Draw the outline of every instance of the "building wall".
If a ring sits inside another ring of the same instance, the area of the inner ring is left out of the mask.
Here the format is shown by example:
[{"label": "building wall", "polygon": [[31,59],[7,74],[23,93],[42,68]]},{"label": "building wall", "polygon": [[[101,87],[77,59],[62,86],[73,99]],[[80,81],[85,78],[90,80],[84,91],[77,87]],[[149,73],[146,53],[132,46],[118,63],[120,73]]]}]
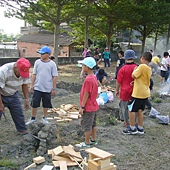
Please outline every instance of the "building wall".
[{"label": "building wall", "polygon": [[[20,57],[38,57],[41,55],[37,53],[37,50],[41,49],[41,47],[47,45],[45,44],[38,44],[32,43],[20,42],[18,41],[17,43]],[[52,46],[48,46],[51,48],[52,52],[51,56],[52,54],[53,56],[53,51],[54,51]]]}]

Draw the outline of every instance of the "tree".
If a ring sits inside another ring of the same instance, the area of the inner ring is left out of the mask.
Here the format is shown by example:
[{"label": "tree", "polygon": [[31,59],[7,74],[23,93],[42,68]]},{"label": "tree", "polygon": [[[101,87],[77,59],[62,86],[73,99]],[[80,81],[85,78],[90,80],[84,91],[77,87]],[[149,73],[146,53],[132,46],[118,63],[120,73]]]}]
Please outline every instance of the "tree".
[{"label": "tree", "polygon": [[[22,19],[31,24],[34,26],[44,27],[49,24],[47,23],[52,23],[54,27],[53,26],[54,30],[52,30],[54,33],[54,55],[56,59],[56,63],[58,66],[58,52],[59,38],[59,34],[60,24],[63,22],[69,21],[70,19],[75,17],[74,8],[75,5],[77,4],[78,0],[28,0],[16,0],[14,4],[14,0],[2,0],[0,5],[5,5],[8,7],[8,11],[6,13],[7,17],[14,16],[21,19]],[[51,30],[51,27],[46,29]],[[67,8],[67,13],[65,12],[66,10]]]}]

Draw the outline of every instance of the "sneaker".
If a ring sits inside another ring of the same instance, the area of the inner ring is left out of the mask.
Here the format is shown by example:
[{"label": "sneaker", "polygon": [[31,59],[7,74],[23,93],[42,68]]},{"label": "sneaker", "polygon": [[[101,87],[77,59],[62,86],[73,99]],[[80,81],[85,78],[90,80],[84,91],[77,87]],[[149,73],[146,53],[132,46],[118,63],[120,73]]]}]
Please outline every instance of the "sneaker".
[{"label": "sneaker", "polygon": [[133,135],[138,133],[136,126],[134,130],[132,130],[129,125],[125,130],[124,129],[122,133],[125,134],[133,134]]},{"label": "sneaker", "polygon": [[43,123],[45,124],[49,124],[49,122],[46,117],[44,118],[42,118]]},{"label": "sneaker", "polygon": [[141,129],[137,128],[139,134],[144,134],[145,132],[144,133],[144,128]]},{"label": "sneaker", "polygon": [[92,141],[91,139],[90,144],[91,145],[97,145],[98,144],[97,141]]},{"label": "sneaker", "polygon": [[26,126],[32,124],[32,123],[36,123],[36,119],[31,119],[30,117],[30,119],[26,124]]},{"label": "sneaker", "polygon": [[83,142],[79,144],[74,145],[81,148],[90,148],[90,144],[85,144],[87,143]]}]

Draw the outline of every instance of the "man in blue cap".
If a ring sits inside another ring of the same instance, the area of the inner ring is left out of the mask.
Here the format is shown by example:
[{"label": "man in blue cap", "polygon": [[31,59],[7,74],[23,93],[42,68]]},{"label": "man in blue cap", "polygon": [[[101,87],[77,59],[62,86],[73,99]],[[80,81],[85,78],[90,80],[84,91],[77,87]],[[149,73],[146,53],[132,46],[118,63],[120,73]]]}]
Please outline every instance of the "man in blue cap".
[{"label": "man in blue cap", "polygon": [[43,116],[42,120],[44,124],[48,124],[49,123],[47,119],[46,120],[47,112],[48,108],[52,108],[51,100],[51,96],[54,96],[56,93],[56,85],[58,73],[56,64],[50,59],[51,49],[47,46],[43,46],[39,51],[38,49],[38,53],[41,54],[41,58],[35,61],[34,67],[31,84],[30,85],[30,91],[34,91],[31,103],[32,109],[32,116],[28,122],[25,124],[28,125],[36,122],[36,116],[37,108],[40,107],[40,103],[42,99],[43,112]]}]

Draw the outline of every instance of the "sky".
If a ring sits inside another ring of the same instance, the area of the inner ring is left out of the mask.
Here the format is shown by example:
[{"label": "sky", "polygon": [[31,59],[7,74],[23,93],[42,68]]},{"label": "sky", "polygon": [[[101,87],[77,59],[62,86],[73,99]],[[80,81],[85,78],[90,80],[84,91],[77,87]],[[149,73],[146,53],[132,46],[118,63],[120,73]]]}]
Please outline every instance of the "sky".
[{"label": "sky", "polygon": [[4,14],[5,8],[0,7],[0,29],[3,29],[5,34],[10,34],[8,35],[13,34],[15,35],[20,34],[20,27],[24,26],[24,22],[23,20],[19,20],[19,19],[12,17],[14,18],[8,18],[4,17]]}]

